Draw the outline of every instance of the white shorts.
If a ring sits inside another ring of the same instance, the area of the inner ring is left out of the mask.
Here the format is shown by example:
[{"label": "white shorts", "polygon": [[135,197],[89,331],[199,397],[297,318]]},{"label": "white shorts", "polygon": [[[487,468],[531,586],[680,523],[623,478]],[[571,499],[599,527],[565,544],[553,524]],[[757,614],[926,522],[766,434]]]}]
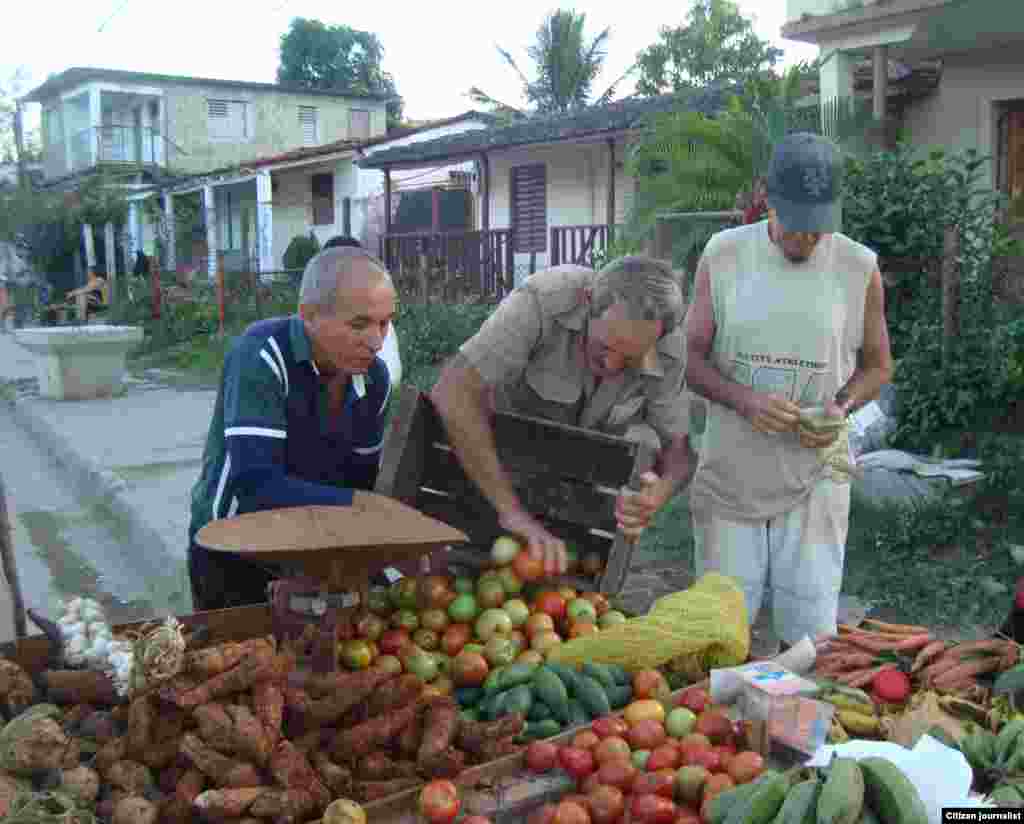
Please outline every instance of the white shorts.
[{"label": "white shorts", "polygon": [[774,634],[783,642],[793,645],[805,635],[813,638],[820,633],[836,633],[838,600],[841,589],[850,505],[850,484],[825,479],[818,483],[807,498],[791,511],[759,523],[739,523],[725,520],[707,512],[693,512],[696,574],[698,578],[710,570],[735,578],[744,589],[749,622],[752,626],[760,611],[766,588],[770,586]]}]

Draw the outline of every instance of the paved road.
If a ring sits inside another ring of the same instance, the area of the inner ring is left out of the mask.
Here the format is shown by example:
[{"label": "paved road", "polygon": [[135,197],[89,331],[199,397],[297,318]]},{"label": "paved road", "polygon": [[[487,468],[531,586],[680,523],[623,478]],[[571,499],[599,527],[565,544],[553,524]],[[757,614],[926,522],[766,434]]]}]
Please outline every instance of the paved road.
[{"label": "paved road", "polygon": [[57,469],[48,462],[4,409],[0,406],[0,453],[3,457],[2,467],[21,587],[25,604],[53,617],[60,599],[78,595],[96,598],[106,607],[110,619],[117,622],[143,619],[171,611],[178,613],[191,611],[185,594],[184,568],[167,564],[165,552],[160,554],[167,575],[153,576],[151,565],[155,559],[145,558],[145,546],[129,546],[123,536],[122,524],[107,511],[92,502],[76,499]]}]

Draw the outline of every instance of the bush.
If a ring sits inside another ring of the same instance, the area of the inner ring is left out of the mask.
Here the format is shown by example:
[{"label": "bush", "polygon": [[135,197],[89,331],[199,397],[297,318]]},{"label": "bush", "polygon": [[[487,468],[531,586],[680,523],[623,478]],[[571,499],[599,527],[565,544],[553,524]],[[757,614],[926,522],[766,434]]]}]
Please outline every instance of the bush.
[{"label": "bush", "polygon": [[307,264],[320,250],[319,243],[313,233],[309,235],[300,235],[293,238],[286,249],[283,258],[284,268],[288,270],[303,270]]},{"label": "bush", "polygon": [[399,340],[403,364],[404,382],[412,383],[422,390],[430,389],[439,369],[447,359],[454,355],[463,342],[473,336],[494,309],[494,304],[424,304],[400,303],[398,309],[395,324]]}]

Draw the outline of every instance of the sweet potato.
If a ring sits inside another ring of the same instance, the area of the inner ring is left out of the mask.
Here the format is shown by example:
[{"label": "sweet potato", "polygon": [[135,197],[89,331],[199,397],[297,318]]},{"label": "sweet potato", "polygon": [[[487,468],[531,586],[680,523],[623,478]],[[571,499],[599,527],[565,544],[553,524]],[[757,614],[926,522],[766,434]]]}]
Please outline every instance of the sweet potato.
[{"label": "sweet potato", "polygon": [[205,790],[196,796],[192,803],[193,808],[204,818],[210,821],[219,821],[225,819],[237,818],[245,814],[256,800],[262,795],[272,791],[265,787],[259,786],[241,787]]},{"label": "sweet potato", "polygon": [[39,680],[50,702],[61,705],[84,703],[106,706],[112,706],[123,702],[110,675],[106,673],[92,670],[46,670],[39,675]]},{"label": "sweet potato", "polygon": [[317,805],[323,807],[331,800],[329,791],[313,768],[306,755],[287,740],[281,740],[270,757],[269,770],[277,783],[288,790],[301,790],[310,794]]},{"label": "sweet potato", "polygon": [[493,761],[506,756],[515,754],[521,749],[520,745],[516,744],[514,735],[510,735],[504,737],[486,741],[478,754],[481,760],[485,762]]},{"label": "sweet potato", "polygon": [[458,723],[458,729],[455,741],[458,748],[475,755],[482,755],[487,745],[509,736],[516,736],[521,732],[524,726],[524,718],[518,714],[512,714],[491,722],[480,722],[460,719]]},{"label": "sweet potato", "polygon": [[315,811],[327,805],[319,805],[309,792],[299,789],[291,790],[271,790],[260,796],[252,805],[249,811],[252,816],[262,819],[272,818],[275,824],[295,824],[306,819]]},{"label": "sweet potato", "polygon": [[20,666],[14,662],[6,659],[0,659],[0,710],[8,720],[18,715],[30,706],[37,702],[37,698],[35,685],[28,673]]},{"label": "sweet potato", "polygon": [[126,759],[129,754],[128,739],[126,735],[111,739],[98,750],[95,757],[93,766],[102,774],[114,763]]},{"label": "sweet potato", "polygon": [[423,775],[431,779],[450,778],[455,778],[465,769],[468,759],[466,753],[454,747],[448,747],[445,751],[432,757],[430,761],[417,765]]},{"label": "sweet potato", "polygon": [[223,707],[231,725],[228,730],[229,742],[229,750],[224,754],[233,754],[262,766],[266,764],[272,751],[271,742],[266,730],[250,709],[240,705],[229,704]]},{"label": "sweet potato", "polygon": [[129,709],[128,732],[127,730],[129,752],[133,754],[141,754],[155,739],[153,732],[157,716],[157,708],[148,695],[132,699]]},{"label": "sweet potato", "polygon": [[136,796],[130,796],[121,800],[114,809],[112,817],[112,824],[157,824],[159,815],[159,809],[157,805],[144,798]]},{"label": "sweet potato", "polygon": [[333,762],[324,753],[317,751],[312,753],[311,758],[314,767],[317,771],[323,783],[327,786],[334,798],[346,797],[351,793],[353,777],[350,770]]},{"label": "sweet potato", "polygon": [[161,770],[157,776],[157,784],[161,791],[166,795],[173,795],[178,782],[185,773],[188,768],[178,760]]},{"label": "sweet potato", "polygon": [[356,776],[362,780],[388,780],[398,778],[416,778],[418,773],[416,763],[411,761],[396,761],[384,753],[377,752],[361,757],[356,766]]},{"label": "sweet potato", "polygon": [[400,735],[397,748],[398,754],[403,758],[415,760],[417,756],[422,739],[424,716],[420,712],[405,728]]},{"label": "sweet potato", "polygon": [[446,700],[435,700],[426,708],[424,721],[422,741],[417,756],[417,762],[422,765],[428,764],[434,759],[438,757],[454,744],[459,724],[459,714],[458,709],[454,702]]},{"label": "sweet potato", "polygon": [[100,785],[100,778],[96,771],[88,766],[81,765],[73,769],[61,771],[60,790],[89,804],[94,803],[99,795]]},{"label": "sweet potato", "polygon": [[386,682],[371,695],[368,701],[369,716],[375,717],[392,711],[413,702],[421,694],[423,687],[423,680],[412,674],[405,674],[398,677],[394,677]]},{"label": "sweet potato", "polygon": [[247,690],[255,684],[267,680],[279,680],[286,675],[285,662],[273,653],[269,647],[264,647],[246,657],[232,668],[204,681],[191,690],[166,692],[163,688],[160,692],[160,697],[184,709],[191,709],[222,697]]},{"label": "sweet potato", "polygon": [[74,705],[65,711],[62,720],[65,730],[72,734],[77,730],[83,720],[95,712],[96,708],[92,705],[87,703],[80,703]]},{"label": "sweet potato", "polygon": [[280,685],[269,681],[257,683],[252,689],[253,711],[262,724],[266,731],[271,749],[276,746],[280,739],[282,734],[284,703],[284,694]]},{"label": "sweet potato", "polygon": [[422,783],[419,779],[404,778],[385,781],[356,781],[353,786],[353,798],[361,803],[366,803],[417,787]]},{"label": "sweet potato", "polygon": [[250,639],[242,642],[227,642],[195,650],[186,654],[183,671],[194,675],[204,680],[222,673],[232,668],[248,656],[276,652],[276,646],[271,635],[270,637]]},{"label": "sweet potato", "polygon": [[181,744],[181,752],[190,760],[193,765],[207,775],[216,787],[255,787],[262,785],[262,780],[257,769],[251,764],[228,758],[208,747],[194,734],[184,734]]},{"label": "sweet potato", "polygon": [[159,771],[173,764],[177,759],[180,752],[181,736],[156,742],[137,756],[145,765],[155,771]]},{"label": "sweet potato", "polygon": [[119,725],[114,719],[109,711],[101,710],[96,710],[81,720],[76,731],[78,736],[91,740],[101,747],[121,734]]},{"label": "sweet potato", "polygon": [[420,708],[418,703],[405,706],[387,716],[372,719],[362,724],[347,730],[343,730],[335,736],[331,746],[331,753],[338,762],[352,762],[364,755],[383,748],[400,735],[402,731],[416,716]]},{"label": "sweet potato", "polygon": [[162,808],[161,815],[162,824],[189,824],[194,820],[193,805],[194,799],[204,790],[206,783],[206,776],[194,767],[185,770],[177,782],[170,797],[165,802]]},{"label": "sweet potato", "polygon": [[336,692],[325,697],[313,701],[302,716],[303,723],[309,726],[329,724],[336,721],[361,702],[366,700],[384,683],[394,676],[380,669],[369,668],[352,674]]},{"label": "sweet potato", "polygon": [[129,760],[122,760],[116,762],[103,772],[102,776],[105,783],[114,788],[123,790],[129,794],[142,796],[148,791],[152,789],[155,783],[152,773],[144,764]]}]

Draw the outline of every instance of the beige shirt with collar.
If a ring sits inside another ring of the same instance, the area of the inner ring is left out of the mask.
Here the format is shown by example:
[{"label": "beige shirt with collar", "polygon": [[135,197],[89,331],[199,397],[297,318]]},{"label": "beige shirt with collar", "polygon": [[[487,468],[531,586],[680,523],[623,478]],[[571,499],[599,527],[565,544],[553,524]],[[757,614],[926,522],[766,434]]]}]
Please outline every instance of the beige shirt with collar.
[{"label": "beige shirt with collar", "polygon": [[631,426],[645,423],[653,429],[664,447],[675,436],[689,433],[689,396],[684,390],[685,354],[682,324],[660,339],[642,366],[597,383],[584,364],[582,345],[586,334],[588,310],[583,295],[596,273],[583,266],[562,265],[539,272],[505,298],[476,334],[462,345],[460,352],[494,391],[495,408],[624,437]]}]

